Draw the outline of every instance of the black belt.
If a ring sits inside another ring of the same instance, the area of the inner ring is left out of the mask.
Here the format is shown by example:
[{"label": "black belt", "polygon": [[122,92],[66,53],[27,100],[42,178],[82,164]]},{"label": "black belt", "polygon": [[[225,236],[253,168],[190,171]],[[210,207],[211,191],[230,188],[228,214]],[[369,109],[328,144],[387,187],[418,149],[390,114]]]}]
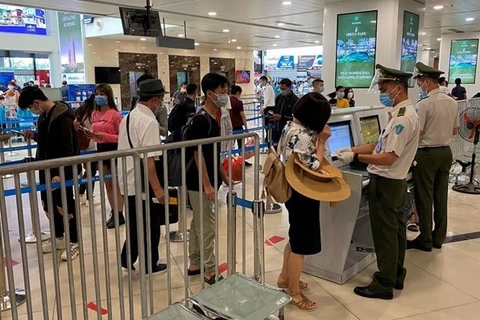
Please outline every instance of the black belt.
[{"label": "black belt", "polygon": [[440,146],[436,147],[422,147],[418,149],[420,150],[432,150],[439,149],[450,148],[450,146]]}]

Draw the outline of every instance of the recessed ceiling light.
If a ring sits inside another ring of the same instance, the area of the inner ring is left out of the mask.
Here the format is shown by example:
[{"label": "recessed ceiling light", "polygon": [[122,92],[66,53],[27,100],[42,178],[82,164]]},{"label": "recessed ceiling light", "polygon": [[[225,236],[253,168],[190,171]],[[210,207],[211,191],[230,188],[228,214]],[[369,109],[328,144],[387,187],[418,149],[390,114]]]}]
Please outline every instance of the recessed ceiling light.
[{"label": "recessed ceiling light", "polygon": [[283,27],[281,26],[285,26],[285,23],[278,23],[278,26]]},{"label": "recessed ceiling light", "polygon": [[442,39],[441,38],[437,38],[437,41],[441,41]]},{"label": "recessed ceiling light", "polygon": [[426,49],[426,50],[430,50],[433,49],[429,47],[427,48]]},{"label": "recessed ceiling light", "polygon": [[224,34],[225,33],[227,33],[231,30],[227,29],[223,29]]},{"label": "recessed ceiling light", "polygon": [[178,34],[178,37],[184,37],[184,35],[182,34]]},{"label": "recessed ceiling light", "polygon": [[290,1],[284,1],[283,0],[282,5],[290,5],[293,3]]},{"label": "recessed ceiling light", "polygon": [[424,35],[428,34],[425,32],[420,33],[423,35]]},{"label": "recessed ceiling light", "polygon": [[278,46],[278,44],[274,44],[271,46],[276,47]]},{"label": "recessed ceiling light", "polygon": [[242,48],[240,46],[236,48],[239,50]]},{"label": "recessed ceiling light", "polygon": [[141,41],[146,41],[146,38],[140,38]]},{"label": "recessed ceiling light", "polygon": [[88,46],[92,46],[92,44],[88,44]]},{"label": "recessed ceiling light", "polygon": [[280,39],[280,35],[275,35],[274,38],[278,39],[279,37]]},{"label": "recessed ceiling light", "polygon": [[473,21],[476,19],[472,17],[469,17],[464,20],[471,22],[469,21]]},{"label": "recessed ceiling light", "polygon": [[97,52],[93,52],[94,55],[98,53]]},{"label": "recessed ceiling light", "polygon": [[218,14],[215,12],[209,12],[208,15],[211,16],[215,16]]},{"label": "recessed ceiling light", "polygon": [[121,43],[121,41],[117,40],[118,41],[114,41],[117,43]]},{"label": "recessed ceiling light", "polygon": [[195,46],[199,46],[201,44],[197,42],[196,41]]},{"label": "recessed ceiling light", "polygon": [[215,48],[212,50],[216,51],[219,50]]},{"label": "recessed ceiling light", "polygon": [[145,47],[140,48],[144,50],[147,48]]},{"label": "recessed ceiling light", "polygon": [[437,5],[433,7],[435,10],[440,10],[444,8],[444,6],[442,5]]},{"label": "recessed ceiling light", "polygon": [[321,42],[317,40],[313,42],[315,42],[317,44]]},{"label": "recessed ceiling light", "polygon": [[237,40],[235,39],[231,39],[231,42],[237,42]]}]

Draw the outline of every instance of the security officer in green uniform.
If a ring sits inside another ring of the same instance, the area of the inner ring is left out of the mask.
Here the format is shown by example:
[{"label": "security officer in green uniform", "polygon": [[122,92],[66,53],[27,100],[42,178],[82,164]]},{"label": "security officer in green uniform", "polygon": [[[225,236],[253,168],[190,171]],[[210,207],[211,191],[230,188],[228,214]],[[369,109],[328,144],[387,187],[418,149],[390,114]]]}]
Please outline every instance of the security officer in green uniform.
[{"label": "security officer in green uniform", "polygon": [[[458,106],[455,100],[440,91],[438,79],[443,72],[419,62],[416,66],[418,71],[415,77],[420,93],[425,97],[417,103],[417,107],[420,124],[420,135],[419,148],[416,155],[416,165],[413,172],[415,201],[419,218],[420,234],[414,241],[408,241],[406,249],[416,249],[429,252],[434,248],[440,249],[446,237],[447,227],[448,193],[449,172],[453,161],[450,145],[452,137],[458,133],[459,121]],[[433,219],[435,223],[435,228],[432,233],[432,204],[433,206]]]},{"label": "security officer in green uniform", "polygon": [[353,161],[358,161],[369,164],[368,169],[370,180],[368,195],[371,227],[379,271],[375,273],[372,282],[367,287],[355,287],[354,292],[358,295],[369,298],[393,299],[393,289],[402,290],[407,269],[403,268],[407,241],[406,236],[406,222],[403,211],[406,198],[407,188],[406,178],[415,156],[419,139],[419,123],[418,116],[408,97],[408,80],[413,76],[411,74],[377,65],[377,72],[372,84],[372,89],[377,86],[380,93],[380,102],[388,109],[389,121],[376,144],[371,144],[338,150],[338,157],[345,165]]}]

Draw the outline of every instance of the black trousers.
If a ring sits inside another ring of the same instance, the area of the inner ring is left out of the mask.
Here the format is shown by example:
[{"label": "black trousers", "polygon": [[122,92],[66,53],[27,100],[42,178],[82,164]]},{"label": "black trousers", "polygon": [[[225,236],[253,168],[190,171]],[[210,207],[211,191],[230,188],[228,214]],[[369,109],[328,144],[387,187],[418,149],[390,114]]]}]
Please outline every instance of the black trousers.
[{"label": "black trousers", "polygon": [[[83,194],[87,193],[87,199],[90,201],[94,200],[92,199],[94,198],[90,195],[89,194],[88,188],[88,184],[81,184],[79,188],[79,194],[81,195],[85,195]],[[92,176],[92,178],[96,175],[98,162],[91,162],[90,165]],[[86,169],[83,175],[82,174],[82,179],[87,179],[87,171]],[[94,192],[95,182],[91,182],[92,186],[92,193]],[[87,165],[88,165],[88,163],[84,164]]]},{"label": "black trousers", "polygon": [[[48,209],[47,194],[43,190],[41,193],[41,199],[43,203],[44,211],[49,213],[49,217],[53,218],[54,224],[55,234],[55,238],[64,237],[65,230],[64,225],[63,216],[60,212],[57,207],[63,208],[62,204],[61,195],[61,189],[52,190],[53,212],[49,212]],[[76,217],[75,202],[73,192],[73,187],[66,187],[66,197],[67,213],[63,213],[69,215],[69,223],[70,243],[78,243],[78,235],[77,230]]]},{"label": "black trousers", "polygon": [[[243,139],[237,139],[238,149],[241,149],[243,144]],[[238,127],[233,127],[233,131],[235,132],[236,131],[244,130],[244,127],[242,126]]]},{"label": "black trousers", "polygon": [[[132,264],[136,262],[139,256],[137,226],[137,220],[135,196],[128,196],[128,207],[129,227],[126,231],[126,237],[130,239],[131,247],[130,255]],[[157,266],[159,259],[160,226],[161,224],[160,215],[165,213],[163,212],[150,212],[151,247],[150,249],[152,266]],[[142,201],[143,221],[144,230],[145,258],[145,262],[148,263],[148,253],[149,251],[147,247],[146,214],[145,201]],[[125,241],[121,255],[121,262],[123,267],[128,267],[127,260],[127,241]]]}]

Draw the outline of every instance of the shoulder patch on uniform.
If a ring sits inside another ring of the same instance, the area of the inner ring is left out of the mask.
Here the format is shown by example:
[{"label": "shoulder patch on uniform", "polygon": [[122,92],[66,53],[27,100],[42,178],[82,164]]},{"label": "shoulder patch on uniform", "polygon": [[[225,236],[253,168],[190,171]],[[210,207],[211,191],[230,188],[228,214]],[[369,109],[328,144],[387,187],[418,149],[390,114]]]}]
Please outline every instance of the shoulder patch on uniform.
[{"label": "shoulder patch on uniform", "polygon": [[406,109],[405,107],[401,107],[399,111],[397,117],[401,117],[405,115]]},{"label": "shoulder patch on uniform", "polygon": [[398,135],[403,131],[404,127],[402,124],[399,124],[395,126],[395,133]]}]

